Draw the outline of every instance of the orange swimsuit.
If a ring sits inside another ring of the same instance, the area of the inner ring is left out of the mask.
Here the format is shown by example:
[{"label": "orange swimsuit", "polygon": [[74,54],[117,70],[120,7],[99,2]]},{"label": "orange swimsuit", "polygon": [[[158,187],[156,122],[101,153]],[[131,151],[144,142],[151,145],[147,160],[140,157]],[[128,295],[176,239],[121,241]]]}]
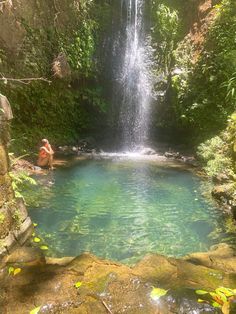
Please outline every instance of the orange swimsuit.
[{"label": "orange swimsuit", "polygon": [[48,155],[48,153],[42,148],[40,148],[39,155],[40,158],[46,158]]},{"label": "orange swimsuit", "polygon": [[49,144],[46,144],[40,148],[39,155],[40,158],[45,158],[49,156],[49,155],[45,150],[43,147],[45,147],[48,151],[52,151],[52,153],[54,153],[52,149],[50,148]]}]

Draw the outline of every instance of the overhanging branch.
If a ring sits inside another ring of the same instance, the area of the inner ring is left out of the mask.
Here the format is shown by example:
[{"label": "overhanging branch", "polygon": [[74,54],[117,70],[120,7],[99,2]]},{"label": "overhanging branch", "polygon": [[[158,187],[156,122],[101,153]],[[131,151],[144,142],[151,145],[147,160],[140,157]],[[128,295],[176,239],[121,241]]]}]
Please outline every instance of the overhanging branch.
[{"label": "overhanging branch", "polygon": [[6,82],[11,81],[21,83],[27,85],[31,83],[33,81],[43,81],[49,84],[51,84],[51,81],[45,78],[41,77],[33,78],[35,77],[31,78],[12,78],[6,77],[3,75],[1,75],[0,80],[0,81],[4,81],[4,83],[8,83]]}]

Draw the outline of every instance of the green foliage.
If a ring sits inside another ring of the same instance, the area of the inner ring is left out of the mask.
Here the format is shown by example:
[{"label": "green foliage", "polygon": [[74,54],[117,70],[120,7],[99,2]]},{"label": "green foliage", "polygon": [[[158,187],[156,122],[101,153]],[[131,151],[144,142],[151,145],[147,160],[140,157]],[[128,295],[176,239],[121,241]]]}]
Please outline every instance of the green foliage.
[{"label": "green foliage", "polygon": [[[219,130],[224,128],[226,124],[228,116],[235,110],[235,87],[236,81],[235,77],[236,67],[236,42],[235,38],[236,18],[236,9],[234,0],[223,0],[217,8],[218,12],[214,22],[209,30],[205,43],[203,44],[202,51],[191,51],[191,42],[186,40],[180,44],[175,53],[176,63],[176,67],[180,68],[182,72],[179,76],[172,79],[173,88],[175,92],[173,102],[174,109],[179,125],[190,127],[192,131],[190,135],[195,136],[195,142],[199,142],[205,137],[209,137],[209,133],[213,135]],[[186,55],[188,58],[188,63],[186,60]]]},{"label": "green foliage", "polygon": [[236,72],[234,72],[232,76],[228,81],[223,83],[222,86],[222,87],[227,89],[226,100],[228,103],[232,103],[235,108],[236,108]]},{"label": "green foliage", "polygon": [[12,180],[12,186],[15,193],[15,196],[18,198],[24,198],[22,194],[21,194],[23,190],[27,189],[28,186],[32,185],[36,185],[36,181],[32,178],[24,171],[19,171],[17,172],[11,172],[9,173]]},{"label": "green foliage", "polygon": [[198,157],[201,159],[204,165],[204,169],[209,176],[213,176],[219,173],[225,172],[227,173],[232,172],[232,160],[229,155],[228,157],[227,154],[227,148],[225,142],[218,136],[215,137],[199,145],[197,152]]},{"label": "green foliage", "polygon": [[22,221],[21,222],[22,218],[21,220],[21,215],[18,209],[16,209],[13,214],[12,217],[15,223],[16,229],[20,229]]},{"label": "green foliage", "polygon": [[95,23],[90,22],[89,24],[88,21],[84,21],[79,29],[75,31],[69,36],[66,34],[60,36],[60,40],[59,44],[61,52],[62,50],[66,55],[68,59],[70,65],[73,70],[78,71],[81,76],[88,77],[94,74],[94,67],[95,63],[93,61],[93,55],[95,51],[95,44],[93,35],[93,31],[95,30]]},{"label": "green foliage", "polygon": [[[97,79],[98,73],[96,55],[96,49],[101,39],[100,33],[103,32],[111,5],[107,1],[99,2],[84,0],[79,2],[72,2],[66,8],[66,14],[67,22],[64,22],[63,17],[56,19],[54,9],[46,11],[44,7],[42,13],[36,22],[32,23],[31,16],[20,20],[21,26],[25,31],[24,41],[21,46],[21,51],[17,56],[17,62],[8,57],[9,53],[6,49],[0,50],[0,63],[2,70],[7,77],[43,77],[52,80],[51,84],[39,81],[34,81],[29,84],[21,84],[14,82],[9,82],[0,81],[1,92],[9,98],[15,118],[12,124],[12,151],[22,155],[27,147],[27,153],[31,149],[36,148],[41,138],[48,138],[55,145],[71,144],[78,140],[79,134],[98,128],[98,120],[103,115],[107,108],[103,95],[104,91],[100,87]],[[55,57],[63,52],[71,68],[71,76],[63,79],[55,79],[52,75],[52,63]],[[102,18],[101,26],[98,18]],[[103,17],[103,8],[105,9]]]},{"label": "green foliage", "polygon": [[230,312],[230,304],[234,299],[236,295],[236,290],[224,287],[220,287],[212,291],[198,290],[194,291],[204,299],[198,299],[199,304],[200,303],[206,303],[210,304],[214,307],[217,308],[221,308],[223,314],[229,314]]},{"label": "green foliage", "polygon": [[172,54],[177,37],[178,31],[179,20],[177,11],[171,8],[163,3],[159,3],[161,2],[157,0],[152,3],[153,9],[152,7],[153,15],[153,24],[152,33],[153,41],[158,43],[156,46],[157,53],[156,58],[159,66],[167,72],[170,67],[172,58]]}]

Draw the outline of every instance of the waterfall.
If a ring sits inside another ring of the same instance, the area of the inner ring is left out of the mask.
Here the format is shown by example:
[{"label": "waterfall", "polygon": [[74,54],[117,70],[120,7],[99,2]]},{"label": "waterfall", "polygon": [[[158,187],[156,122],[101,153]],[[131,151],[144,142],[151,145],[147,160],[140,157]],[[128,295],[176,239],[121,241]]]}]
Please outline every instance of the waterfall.
[{"label": "waterfall", "polygon": [[119,107],[119,131],[123,149],[130,151],[136,150],[138,147],[146,145],[149,137],[150,117],[153,84],[153,80],[151,72],[152,60],[152,49],[150,43],[150,39],[147,35],[145,29],[144,20],[145,0],[123,0],[121,6],[121,23],[119,33],[119,40],[116,41],[116,46],[119,51],[118,56],[118,64],[115,75],[116,88],[119,92],[116,95],[116,102]]}]

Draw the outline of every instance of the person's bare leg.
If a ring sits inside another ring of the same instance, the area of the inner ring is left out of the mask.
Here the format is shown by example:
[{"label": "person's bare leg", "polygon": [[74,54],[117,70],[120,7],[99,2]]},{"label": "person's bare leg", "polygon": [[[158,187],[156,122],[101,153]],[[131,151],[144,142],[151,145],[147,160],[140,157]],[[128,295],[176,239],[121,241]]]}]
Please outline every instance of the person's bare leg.
[{"label": "person's bare leg", "polygon": [[39,158],[37,162],[37,164],[39,167],[43,167],[48,165],[49,163],[49,158],[47,157],[45,158]]},{"label": "person's bare leg", "polygon": [[49,168],[52,169],[53,169],[53,155],[50,155],[49,158]]}]

